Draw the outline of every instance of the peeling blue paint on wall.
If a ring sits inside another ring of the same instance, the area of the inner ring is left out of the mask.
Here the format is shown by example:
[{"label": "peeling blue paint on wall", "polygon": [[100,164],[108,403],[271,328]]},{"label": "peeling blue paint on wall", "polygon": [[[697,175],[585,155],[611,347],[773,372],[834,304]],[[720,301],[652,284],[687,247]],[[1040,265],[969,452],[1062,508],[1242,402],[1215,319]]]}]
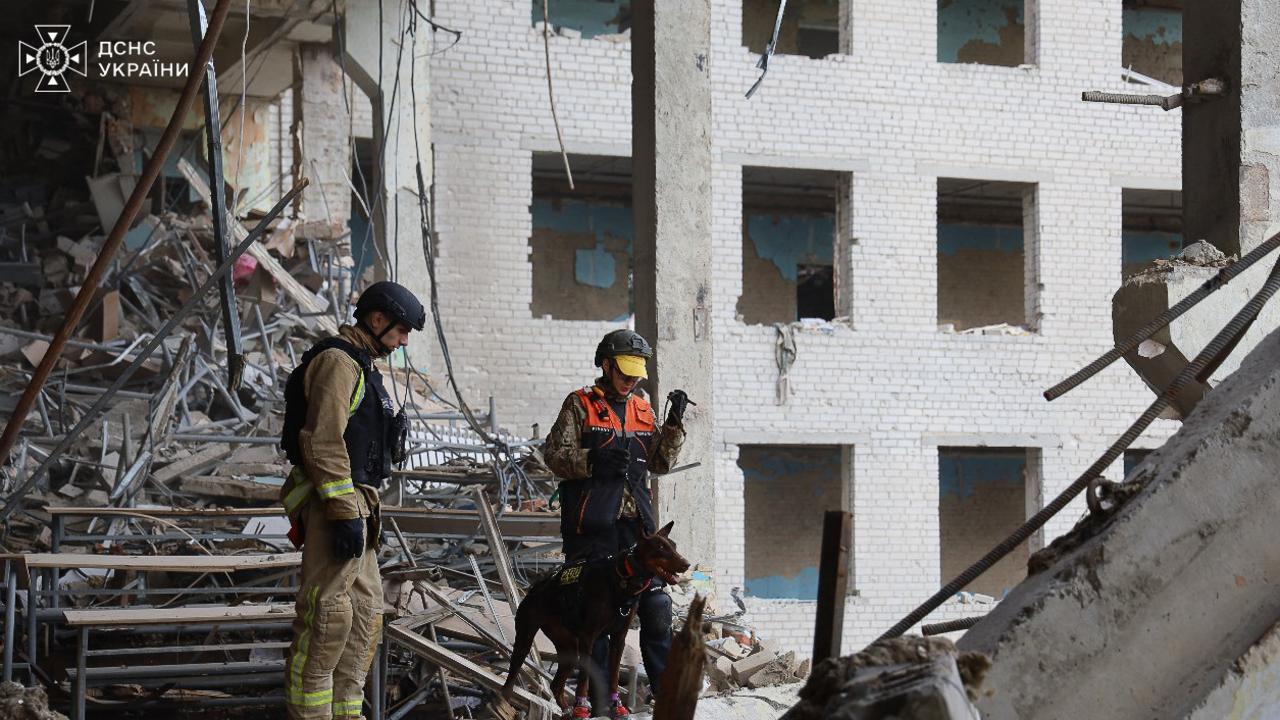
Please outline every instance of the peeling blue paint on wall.
[{"label": "peeling blue paint on wall", "polygon": [[613,255],[606,250],[602,245],[598,245],[590,250],[579,249],[575,250],[575,280],[580,283],[600,288],[607,288],[612,287],[616,280],[616,265]]},{"label": "peeling blue paint on wall", "polygon": [[938,62],[951,63],[960,62],[959,55],[961,48],[976,39],[996,46],[1001,43],[1000,30],[1010,24],[1009,13],[1014,11],[1017,23],[1023,23],[1023,0],[941,0],[938,4]]},{"label": "peeling blue paint on wall", "polygon": [[1177,254],[1183,248],[1183,238],[1181,234],[1175,233],[1148,231],[1126,231],[1122,231],[1122,263],[1126,265],[1150,262],[1157,259],[1167,259]]},{"label": "peeling blue paint on wall", "polygon": [[940,224],[938,228],[938,252],[945,255],[953,255],[962,250],[994,252],[1017,253],[1023,251],[1023,230],[1019,227],[965,224]]},{"label": "peeling blue paint on wall", "polygon": [[949,452],[939,452],[940,493],[944,496],[952,495],[964,499],[971,498],[979,484],[1007,484],[1022,485],[1024,481],[1023,474],[1026,464],[1025,455],[1021,453],[1004,455],[982,453],[976,454]]},{"label": "peeling blue paint on wall", "polygon": [[814,566],[802,569],[797,575],[791,576],[776,575],[772,576],[746,579],[746,594],[752,597],[778,599],[816,600],[819,575],[818,567]]},{"label": "peeling blue paint on wall", "polygon": [[[827,453],[807,459],[790,454],[769,455],[760,459],[758,466],[742,466],[745,484],[770,483],[774,481],[789,481],[794,475],[805,475],[815,481],[802,497],[788,497],[789,502],[806,503],[817,509],[831,507],[838,498],[829,498],[827,488],[840,488],[841,459],[839,453]],[[816,565],[803,567],[794,575],[775,575],[745,578],[745,590],[749,596],[762,598],[815,600],[817,596],[818,570]]]},{"label": "peeling blue paint on wall", "polygon": [[590,233],[597,239],[595,249],[578,249],[575,253],[575,280],[580,283],[601,288],[609,288],[621,279],[626,281],[626,273],[617,271],[615,258],[605,241],[611,238],[625,240],[627,257],[632,257],[634,232],[632,208],[621,204],[593,201],[535,199],[531,207],[533,229],[564,233]]},{"label": "peeling blue paint on wall", "polygon": [[[589,38],[599,35],[616,34],[620,32],[619,21],[624,14],[629,16],[630,0],[555,0],[549,5],[551,25],[557,28],[567,27],[580,31],[583,38]],[[543,21],[543,0],[531,0],[531,21],[534,26]]]},{"label": "peeling blue paint on wall", "polygon": [[1123,13],[1123,30],[1125,35],[1134,37],[1140,40],[1149,40],[1158,45],[1170,46],[1183,41],[1183,20],[1182,13],[1175,10],[1155,8],[1124,8]]},{"label": "peeling blue paint on wall", "polygon": [[775,264],[784,278],[793,283],[798,279],[797,267],[801,264],[831,265],[833,261],[834,239],[834,216],[830,214],[789,214],[761,213],[748,215],[746,222],[748,236],[751,240],[758,256]]}]

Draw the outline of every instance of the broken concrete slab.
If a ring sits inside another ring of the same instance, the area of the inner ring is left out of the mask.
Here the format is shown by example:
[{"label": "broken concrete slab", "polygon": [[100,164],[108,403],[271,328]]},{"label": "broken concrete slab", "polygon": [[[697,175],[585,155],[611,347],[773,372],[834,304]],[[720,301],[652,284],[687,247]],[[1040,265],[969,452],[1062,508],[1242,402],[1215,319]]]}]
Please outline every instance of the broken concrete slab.
[{"label": "broken concrete slab", "polygon": [[764,667],[777,660],[777,656],[771,653],[758,652],[752,655],[737,661],[732,664],[731,676],[738,685],[743,686],[747,685],[747,680]]},{"label": "broken concrete slab", "polygon": [[[1275,468],[1280,458],[1280,376],[1280,332],[1268,335],[1245,359],[1238,370],[1202,400],[1177,434],[1136,468],[1129,482],[1144,483],[1143,489],[1090,529],[1080,528],[1078,541],[1040,572],[1031,576],[960,640],[961,648],[987,653],[994,661],[987,683],[991,693],[977,702],[985,718],[1186,718],[1223,686],[1238,662],[1280,620],[1280,549],[1274,544]],[[1105,704],[1081,688],[1112,688],[1122,676],[1124,692],[1108,692]],[[1280,713],[1279,705],[1268,705],[1264,717]]]},{"label": "broken concrete slab", "polygon": [[783,720],[817,720],[831,718],[850,720],[889,720],[893,718],[910,718],[914,720],[976,720],[978,714],[971,702],[980,691],[990,661],[978,653],[960,653],[948,639],[907,636],[877,641],[855,655],[822,660],[815,668],[812,676],[800,691],[800,702],[783,716]]},{"label": "broken concrete slab", "polygon": [[1232,665],[1218,687],[1212,689],[1201,704],[1187,716],[1187,720],[1211,720],[1272,717],[1280,706],[1280,624],[1272,627],[1262,639]]},{"label": "broken concrete slab", "polygon": [[[1274,261],[1268,257],[1208,297],[1125,357],[1126,361],[1155,393],[1161,392],[1222,327],[1262,286]],[[1185,251],[1188,259],[1161,263],[1151,269],[1128,278],[1113,298],[1113,333],[1117,342],[1127,339],[1152,319],[1196,290],[1220,271],[1217,258],[1197,248],[1203,243],[1197,243]],[[1173,400],[1178,417],[1186,417],[1205,394],[1238,368],[1242,358],[1270,332],[1280,326],[1280,304],[1270,303],[1263,311],[1232,354],[1205,382],[1193,381]]]}]

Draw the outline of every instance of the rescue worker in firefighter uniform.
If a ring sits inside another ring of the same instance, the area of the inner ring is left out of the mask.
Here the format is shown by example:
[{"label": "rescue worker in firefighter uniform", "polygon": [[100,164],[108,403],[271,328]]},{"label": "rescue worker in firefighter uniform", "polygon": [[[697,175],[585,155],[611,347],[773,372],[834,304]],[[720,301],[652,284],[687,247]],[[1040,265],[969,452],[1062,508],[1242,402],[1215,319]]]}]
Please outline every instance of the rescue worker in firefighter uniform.
[{"label": "rescue worker in firefighter uniform", "polygon": [[[551,470],[560,478],[561,526],[566,561],[607,557],[630,548],[645,533],[655,532],[656,520],[647,479],[648,473],[667,474],[675,464],[685,436],[683,418],[688,399],[681,389],[669,394],[670,408],[663,424],[658,426],[651,404],[636,392],[639,380],[647,378],[646,362],[654,353],[643,336],[627,329],[607,333],[596,348],[594,364],[603,371],[593,386],[574,391],[564,401],[544,446],[544,457]],[[671,601],[659,580],[639,598],[640,650],[651,688],[656,694],[671,645]],[[594,653],[598,670],[604,667],[608,639],[601,636]],[[626,713],[613,698],[613,714]],[[601,714],[602,698],[595,693],[597,714]],[[593,690],[602,683],[592,682]]]},{"label": "rescue worker in firefighter uniform", "polygon": [[373,361],[407,344],[410,331],[424,329],[425,311],[416,297],[402,285],[380,281],[369,287],[356,302],[355,325],[342,325],[337,336],[319,342],[303,356],[286,389],[286,417],[281,442],[294,466],[280,495],[292,525],[290,536],[302,549],[301,579],[285,682],[287,714],[291,718],[361,718],[365,683],[381,634],[383,599],[377,556],[381,540],[378,488],[390,472],[392,462],[402,460],[406,425],[403,413],[393,416],[391,403]]}]

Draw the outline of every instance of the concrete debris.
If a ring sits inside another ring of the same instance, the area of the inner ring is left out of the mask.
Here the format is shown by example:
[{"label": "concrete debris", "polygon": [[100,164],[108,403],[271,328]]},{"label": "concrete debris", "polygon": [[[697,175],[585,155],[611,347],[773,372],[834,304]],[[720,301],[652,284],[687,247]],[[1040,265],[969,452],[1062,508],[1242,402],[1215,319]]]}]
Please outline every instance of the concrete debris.
[{"label": "concrete debris", "polygon": [[[1280,556],[1274,543],[1275,507],[1268,499],[1275,491],[1276,439],[1280,434],[1280,332],[1273,332],[1244,359],[1239,369],[1205,397],[1165,445],[1148,456],[1118,489],[1134,493],[1117,501],[1087,536],[1083,533],[1018,586],[960,640],[960,647],[989,654],[993,664],[986,683],[992,692],[979,699],[984,718],[1090,718],[1280,717],[1280,704],[1265,686],[1277,673],[1270,633],[1280,619],[1280,602],[1272,581]],[[1108,692],[1105,703],[1080,688],[1104,688],[1123,676],[1125,692]],[[1198,707],[1217,708],[1195,716]]]},{"label": "concrete debris", "polygon": [[[1259,263],[1213,293],[1125,356],[1125,360],[1155,394],[1163,391],[1173,379],[1205,346],[1220,329],[1225,319],[1235,314],[1261,285],[1270,267],[1270,262]],[[1118,343],[1126,340],[1155,317],[1199,289],[1234,260],[1201,240],[1188,246],[1177,258],[1153,261],[1152,267],[1125,279],[1112,301],[1113,336]],[[1268,328],[1280,327],[1280,303],[1270,302],[1263,310],[1253,327],[1246,332],[1235,349],[1209,377],[1193,379],[1174,399],[1168,416],[1177,419],[1185,418],[1208,392],[1238,368],[1242,358],[1264,338]]]},{"label": "concrete debris", "polygon": [[977,720],[978,714],[971,702],[979,696],[990,661],[979,653],[960,653],[948,639],[906,636],[875,642],[857,655],[823,660],[800,692],[800,702],[783,716],[783,720],[818,720],[828,718],[847,720],[889,720],[893,718],[916,720]]},{"label": "concrete debris", "polygon": [[[9,516],[0,535],[0,582],[15,562],[18,574],[46,572],[48,596],[36,597],[43,615],[54,617],[52,589],[63,611],[97,613],[150,612],[179,624],[195,604],[252,613],[263,597],[291,602],[288,569],[297,563],[278,496],[290,468],[279,448],[287,376],[310,346],[348,318],[358,288],[348,240],[296,232],[298,218],[279,218],[233,269],[240,337],[228,339],[217,294],[206,296],[145,361],[139,350],[190,298],[218,264],[207,171],[195,168],[190,155],[172,158],[148,211],[135,223],[82,327],[65,349],[24,425],[10,462],[0,468],[0,508]],[[379,360],[395,411],[404,408],[411,422],[408,460],[385,485],[382,510],[388,537],[379,557],[389,584],[408,587],[403,599],[389,592],[390,609],[429,629],[447,645],[467,644],[469,668],[505,667],[502,651],[513,635],[509,598],[520,591],[502,579],[529,580],[559,561],[558,512],[548,504],[557,483],[530,441],[498,428],[493,412],[464,413],[422,373]],[[103,153],[97,124],[46,123],[33,105],[17,107],[5,122],[51,154],[37,163],[8,155],[25,151],[18,143],[0,149],[6,166],[40,169],[0,178],[0,418],[11,415],[34,367],[41,361],[136,179],[135,154],[147,154],[155,138],[120,122],[110,122],[111,153]],[[198,701],[213,691],[172,688],[140,676],[95,685],[88,693],[99,698]],[[48,711],[44,692],[10,684],[0,689],[0,720],[64,717]],[[219,632],[217,657],[236,662],[258,661],[250,645],[288,639],[287,629]],[[388,700],[399,702],[418,690],[425,660],[401,652],[389,662]],[[94,650],[143,651],[154,645],[194,643],[191,633],[125,638],[92,625]],[[76,666],[74,641],[37,653],[35,674],[71,688],[65,668]],[[131,117],[126,94],[89,85],[69,98],[117,118]],[[127,367],[138,360],[140,368],[83,433],[65,438]],[[485,687],[482,673],[451,672],[449,682],[462,696]],[[25,591],[11,608],[0,604],[0,626],[24,627]],[[201,562],[243,561],[244,572],[194,572]],[[232,239],[241,238],[253,215],[233,217]],[[498,516],[492,538],[478,532],[482,516]],[[124,669],[140,663],[126,654],[110,658]],[[73,634],[57,619],[40,630]],[[236,352],[243,356],[243,371],[236,380]],[[508,547],[501,532],[519,532]],[[193,649],[190,657],[207,659],[206,650]],[[48,570],[27,567],[42,557]],[[66,439],[44,471],[34,474]],[[445,599],[431,601],[426,585]],[[25,651],[24,628],[16,639]]]},{"label": "concrete debris", "polygon": [[67,720],[66,716],[49,708],[47,695],[42,687],[26,688],[15,682],[4,682],[0,687],[0,720]]},{"label": "concrete debris", "polygon": [[1205,240],[1201,239],[1186,246],[1179,252],[1175,259],[1180,262],[1197,266],[1218,268],[1225,267],[1236,259],[1228,256]]}]

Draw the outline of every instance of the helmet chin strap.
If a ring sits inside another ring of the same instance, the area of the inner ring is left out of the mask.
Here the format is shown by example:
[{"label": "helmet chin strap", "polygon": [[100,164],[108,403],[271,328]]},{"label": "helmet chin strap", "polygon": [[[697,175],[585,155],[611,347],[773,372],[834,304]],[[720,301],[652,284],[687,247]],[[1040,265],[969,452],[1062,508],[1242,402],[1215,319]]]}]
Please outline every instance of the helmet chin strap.
[{"label": "helmet chin strap", "polygon": [[357,326],[373,337],[377,346],[379,356],[387,356],[392,352],[382,343],[382,339],[385,335],[395,325],[389,322],[386,327],[381,333],[377,333],[365,322],[364,318],[358,318],[356,322]]}]

